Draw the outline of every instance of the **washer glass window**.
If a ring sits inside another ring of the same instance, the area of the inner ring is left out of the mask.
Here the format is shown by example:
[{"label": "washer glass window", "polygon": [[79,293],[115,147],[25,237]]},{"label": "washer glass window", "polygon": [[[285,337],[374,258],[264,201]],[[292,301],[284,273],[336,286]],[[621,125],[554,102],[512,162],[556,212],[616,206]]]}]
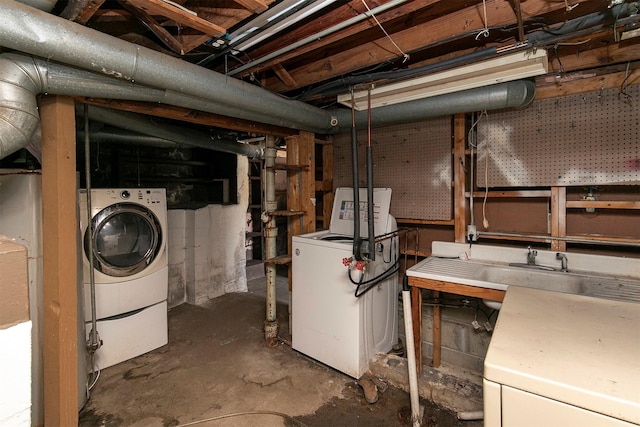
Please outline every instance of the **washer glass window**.
[{"label": "washer glass window", "polygon": [[147,209],[138,205],[127,203],[123,203],[110,206],[102,210],[93,218],[92,223],[93,235],[88,229],[85,238],[85,252],[88,256],[90,246],[94,256],[94,268],[102,273],[119,277],[133,275],[143,270],[153,262],[160,249],[162,241],[159,222],[155,215]]}]

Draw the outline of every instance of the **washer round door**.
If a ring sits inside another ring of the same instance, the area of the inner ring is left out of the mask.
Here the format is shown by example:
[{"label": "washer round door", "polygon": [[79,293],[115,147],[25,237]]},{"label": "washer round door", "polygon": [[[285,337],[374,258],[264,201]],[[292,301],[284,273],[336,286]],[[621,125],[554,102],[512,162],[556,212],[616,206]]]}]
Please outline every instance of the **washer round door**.
[{"label": "washer round door", "polygon": [[158,218],[149,210],[142,206],[130,203],[120,203],[109,206],[93,217],[91,227],[85,232],[84,241],[85,255],[89,258],[90,249],[93,253],[94,268],[98,271],[107,275],[117,277],[131,276],[142,271],[150,265],[158,255],[162,245],[161,227]]}]

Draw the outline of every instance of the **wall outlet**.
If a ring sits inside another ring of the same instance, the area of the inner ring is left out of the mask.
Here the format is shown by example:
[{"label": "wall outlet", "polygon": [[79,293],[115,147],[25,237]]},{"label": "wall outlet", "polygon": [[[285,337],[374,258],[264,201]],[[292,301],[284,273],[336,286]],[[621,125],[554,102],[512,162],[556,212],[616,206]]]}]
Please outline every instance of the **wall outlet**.
[{"label": "wall outlet", "polygon": [[[583,200],[588,201],[595,201],[597,200],[595,196],[591,193],[590,193],[583,197]],[[585,209],[587,213],[594,213],[596,208],[590,207],[585,208]]]},{"label": "wall outlet", "polygon": [[474,225],[468,225],[467,228],[467,235],[468,241],[476,241],[478,240],[478,236],[477,227]]}]

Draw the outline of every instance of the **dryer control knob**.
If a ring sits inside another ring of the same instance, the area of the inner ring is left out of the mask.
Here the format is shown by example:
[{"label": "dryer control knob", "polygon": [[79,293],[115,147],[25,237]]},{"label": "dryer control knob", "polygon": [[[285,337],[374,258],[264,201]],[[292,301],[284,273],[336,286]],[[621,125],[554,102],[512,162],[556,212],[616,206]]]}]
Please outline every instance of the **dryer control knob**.
[{"label": "dryer control knob", "polygon": [[122,190],[120,194],[123,199],[128,199],[130,196],[130,192],[127,190]]}]

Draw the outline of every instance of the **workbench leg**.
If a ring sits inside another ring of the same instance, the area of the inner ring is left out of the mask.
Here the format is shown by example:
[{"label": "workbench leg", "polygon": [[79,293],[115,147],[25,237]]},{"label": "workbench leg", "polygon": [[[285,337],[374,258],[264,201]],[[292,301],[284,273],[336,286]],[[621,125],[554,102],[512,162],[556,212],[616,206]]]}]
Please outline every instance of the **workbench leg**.
[{"label": "workbench leg", "polygon": [[411,296],[413,332],[413,336],[415,353],[415,360],[418,377],[421,373],[422,363],[422,296],[421,289],[416,287],[411,287]]},{"label": "workbench leg", "polygon": [[441,308],[438,301],[440,294],[439,290],[433,292],[434,299],[436,302],[433,307],[433,353],[432,366],[436,368],[440,366],[441,358]]}]

